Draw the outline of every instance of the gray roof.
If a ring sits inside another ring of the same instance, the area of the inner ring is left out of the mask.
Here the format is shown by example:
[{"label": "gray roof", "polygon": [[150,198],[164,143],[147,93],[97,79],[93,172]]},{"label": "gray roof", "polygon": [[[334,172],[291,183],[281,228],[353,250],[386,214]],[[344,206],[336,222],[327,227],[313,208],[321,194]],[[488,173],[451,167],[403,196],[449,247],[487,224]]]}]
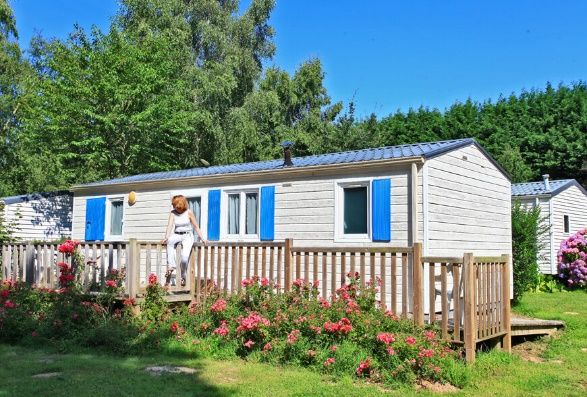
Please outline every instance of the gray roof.
[{"label": "gray roof", "polygon": [[[378,160],[401,159],[423,157],[427,159],[472,144],[476,145],[483,150],[471,137],[463,139],[421,143],[366,149],[300,157],[293,157],[293,166],[288,168],[296,169],[314,166],[364,162]],[[89,187],[166,180],[205,176],[231,174],[284,169],[282,158],[274,160],[246,163],[205,167],[182,170],[158,172],[131,176],[85,184],[79,187]],[[496,164],[499,169],[504,171]]]},{"label": "gray roof", "polygon": [[49,198],[57,196],[64,196],[62,195],[72,196],[72,193],[68,191],[55,191],[53,192],[43,192],[12,196],[1,198],[0,197],[0,201],[7,205],[30,201],[33,200],[37,200],[45,198]]},{"label": "gray roof", "polygon": [[563,180],[550,180],[549,183],[550,188],[547,189],[544,181],[533,182],[513,184],[511,188],[512,196],[518,197],[544,195],[554,195],[560,192],[570,186],[575,185],[584,191],[584,190],[575,179],[565,179]]}]

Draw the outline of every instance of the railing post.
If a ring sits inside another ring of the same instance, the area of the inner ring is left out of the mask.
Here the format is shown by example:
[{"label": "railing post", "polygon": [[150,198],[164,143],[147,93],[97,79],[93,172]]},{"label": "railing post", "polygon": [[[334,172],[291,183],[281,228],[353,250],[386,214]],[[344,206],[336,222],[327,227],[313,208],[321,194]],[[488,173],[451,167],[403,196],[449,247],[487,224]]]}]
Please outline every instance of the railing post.
[{"label": "railing post", "polygon": [[414,321],[417,326],[424,326],[424,313],[423,302],[424,298],[423,293],[423,275],[422,252],[422,243],[418,242],[413,244],[413,294],[413,311]]},{"label": "railing post", "polygon": [[[192,252],[189,258],[190,258],[189,267],[190,267],[189,276],[190,295],[192,298],[197,300],[195,296],[196,292],[196,269],[195,269],[197,260],[199,264],[199,257],[201,249],[194,243],[192,246]],[[199,295],[198,298],[199,300]]]},{"label": "railing post", "polygon": [[284,288],[285,292],[289,292],[291,287],[291,283],[292,267],[291,268],[292,260],[292,251],[293,239],[289,238],[285,238],[284,261]]},{"label": "railing post", "polygon": [[135,239],[129,239],[129,243],[127,245],[127,257],[128,267],[127,271],[128,287],[128,292],[129,298],[136,298],[138,290],[138,276],[140,272],[139,265],[139,256],[137,240]]},{"label": "railing post", "polygon": [[464,325],[464,337],[466,361],[471,364],[475,362],[476,346],[476,340],[477,328],[476,330],[477,313],[475,301],[475,272],[474,257],[472,253],[465,253],[463,261],[464,283],[464,310],[465,314]]},{"label": "railing post", "polygon": [[503,337],[502,342],[502,348],[509,353],[511,353],[511,326],[510,303],[510,273],[511,259],[510,255],[503,255],[502,257],[504,264],[501,283],[502,285],[502,314],[503,328],[506,333]]},{"label": "railing post", "polygon": [[24,279],[26,283],[31,285],[35,283],[35,269],[34,271],[35,260],[34,245],[27,243],[25,251],[26,259],[24,271]]}]

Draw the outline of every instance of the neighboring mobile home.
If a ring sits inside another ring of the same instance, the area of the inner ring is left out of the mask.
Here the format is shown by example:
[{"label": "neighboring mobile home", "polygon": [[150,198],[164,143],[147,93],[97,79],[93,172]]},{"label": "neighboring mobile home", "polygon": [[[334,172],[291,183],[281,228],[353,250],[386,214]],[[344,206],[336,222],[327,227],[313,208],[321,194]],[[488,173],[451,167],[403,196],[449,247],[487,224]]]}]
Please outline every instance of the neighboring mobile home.
[{"label": "neighboring mobile home", "polygon": [[4,202],[4,218],[6,223],[11,226],[13,230],[12,237],[18,241],[49,241],[71,236],[73,195],[67,191],[56,191],[58,192],[38,193],[0,198],[0,202]]},{"label": "neighboring mobile home", "polygon": [[[511,252],[511,184],[508,176],[474,139],[459,139],[292,158],[289,165],[289,149],[285,149],[286,159],[137,175],[73,187],[73,238],[97,242],[135,239],[160,241],[164,236],[172,195],[182,194],[187,197],[204,233],[209,240],[232,241],[269,241],[293,238],[295,244],[310,246],[339,246],[382,245],[405,246],[417,241],[422,241],[424,255],[460,256],[465,252],[473,252],[477,255],[499,255]],[[129,200],[130,191],[136,200]]]},{"label": "neighboring mobile home", "polygon": [[561,242],[572,234],[587,227],[587,192],[575,179],[557,180],[550,180],[548,175],[543,175],[543,181],[537,182],[521,183],[512,185],[512,200],[518,201],[527,206],[540,206],[541,214],[549,230],[541,239],[541,248],[538,260],[540,273],[549,274],[557,274],[557,255]]}]

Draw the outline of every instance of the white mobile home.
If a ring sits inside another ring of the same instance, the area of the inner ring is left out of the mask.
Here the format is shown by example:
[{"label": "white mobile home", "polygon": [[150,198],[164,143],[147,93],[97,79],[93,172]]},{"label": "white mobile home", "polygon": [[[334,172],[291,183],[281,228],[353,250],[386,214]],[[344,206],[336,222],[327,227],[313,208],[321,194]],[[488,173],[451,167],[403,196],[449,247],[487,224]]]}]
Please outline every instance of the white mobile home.
[{"label": "white mobile home", "polygon": [[4,218],[6,223],[12,226],[13,231],[12,237],[18,241],[46,241],[55,240],[71,236],[72,214],[73,195],[69,192],[65,191],[57,191],[59,192],[38,193],[0,198],[0,202],[4,203]]},{"label": "white mobile home", "polygon": [[540,207],[541,215],[549,228],[548,233],[543,236],[541,240],[542,247],[538,260],[540,273],[549,274],[557,274],[557,253],[563,240],[579,230],[587,227],[587,192],[575,179],[557,180],[550,180],[548,175],[543,175],[543,181],[517,184],[512,185],[512,200],[521,202],[525,206]]},{"label": "white mobile home", "polygon": [[[132,238],[158,241],[163,239],[172,195],[182,194],[187,197],[205,235],[212,241],[281,241],[288,237],[305,246],[339,246],[382,245],[405,246],[417,241],[423,242],[424,255],[461,255],[465,252],[474,252],[478,255],[498,255],[511,252],[511,184],[508,176],[474,139],[455,140],[396,146],[293,158],[290,165],[285,159],[137,175],[73,187],[73,238],[90,241],[120,241]],[[130,191],[136,199],[129,202]]]}]

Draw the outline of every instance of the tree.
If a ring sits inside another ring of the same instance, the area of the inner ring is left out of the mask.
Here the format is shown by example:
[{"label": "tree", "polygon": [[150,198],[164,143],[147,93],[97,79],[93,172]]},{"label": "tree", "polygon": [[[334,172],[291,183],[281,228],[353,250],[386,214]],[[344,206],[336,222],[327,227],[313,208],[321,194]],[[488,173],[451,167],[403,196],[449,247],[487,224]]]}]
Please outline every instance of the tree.
[{"label": "tree", "polygon": [[0,197],[11,193],[13,188],[4,182],[6,174],[11,167],[14,159],[12,155],[12,147],[15,140],[14,132],[14,128],[19,107],[18,101],[20,88],[19,86],[21,78],[23,64],[21,60],[21,52],[17,41],[18,37],[14,15],[9,5],[6,0],[0,0]]}]

